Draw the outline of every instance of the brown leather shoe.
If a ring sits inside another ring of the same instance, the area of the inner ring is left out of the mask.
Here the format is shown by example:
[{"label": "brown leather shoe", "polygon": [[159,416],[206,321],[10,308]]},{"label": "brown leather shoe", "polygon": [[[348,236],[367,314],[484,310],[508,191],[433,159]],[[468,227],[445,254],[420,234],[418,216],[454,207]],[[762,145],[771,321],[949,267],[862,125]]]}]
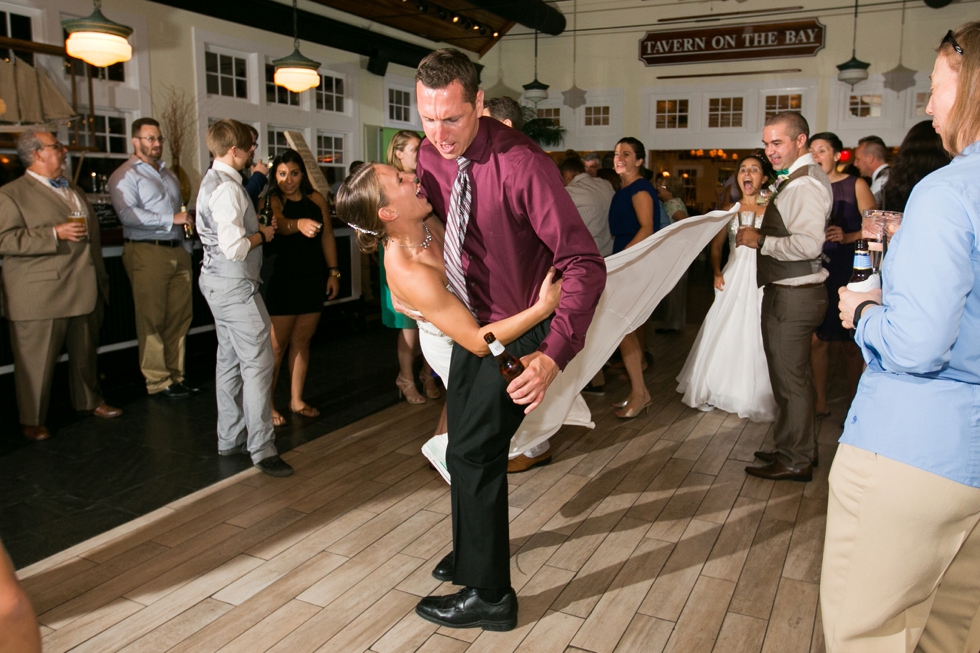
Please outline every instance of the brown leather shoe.
[{"label": "brown leather shoe", "polygon": [[808,465],[797,468],[788,466],[777,460],[762,466],[750,466],[745,468],[746,473],[753,476],[769,480],[787,480],[803,482],[808,482],[812,481],[812,466]]},{"label": "brown leather shoe", "polygon": [[522,454],[514,458],[508,460],[508,464],[507,473],[517,473],[525,471],[536,466],[540,466],[549,464],[552,458],[550,449],[540,455],[532,458]]},{"label": "brown leather shoe", "polygon": [[88,413],[94,416],[105,419],[109,419],[117,417],[121,415],[123,411],[119,408],[113,407],[107,404],[103,404]]},{"label": "brown leather shoe", "polygon": [[[771,463],[777,460],[777,451],[773,450],[770,451],[766,450],[759,450],[754,453],[756,458],[766,463]],[[811,462],[811,466],[814,468],[819,468],[819,458],[815,457]]]},{"label": "brown leather shoe", "polygon": [[26,439],[33,441],[41,441],[49,439],[50,433],[46,427],[42,425],[36,426],[22,425],[23,434]]}]

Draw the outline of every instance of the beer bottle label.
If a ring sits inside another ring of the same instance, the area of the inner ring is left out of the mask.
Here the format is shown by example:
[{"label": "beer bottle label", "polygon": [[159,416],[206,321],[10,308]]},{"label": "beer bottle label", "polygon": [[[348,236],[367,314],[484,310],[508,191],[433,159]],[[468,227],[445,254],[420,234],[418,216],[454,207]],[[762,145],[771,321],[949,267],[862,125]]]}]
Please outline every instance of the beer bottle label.
[{"label": "beer bottle label", "polygon": [[498,341],[494,340],[493,342],[488,343],[492,356],[499,356],[505,352],[505,347]]},{"label": "beer bottle label", "polygon": [[855,269],[869,269],[872,267],[869,252],[855,252],[853,267]]}]

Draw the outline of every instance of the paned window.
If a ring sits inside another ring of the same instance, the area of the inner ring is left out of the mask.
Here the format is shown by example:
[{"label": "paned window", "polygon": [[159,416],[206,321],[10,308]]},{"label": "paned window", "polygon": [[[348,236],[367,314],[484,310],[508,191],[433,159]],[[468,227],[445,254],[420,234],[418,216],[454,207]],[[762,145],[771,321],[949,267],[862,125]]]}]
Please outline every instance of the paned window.
[{"label": "paned window", "polygon": [[412,107],[411,98],[411,93],[406,90],[402,90],[394,88],[389,88],[388,95],[388,116],[390,120],[402,122],[411,122],[411,111]]},{"label": "paned window", "polygon": [[274,65],[266,63],[265,67],[266,97],[266,102],[295,106],[300,106],[300,95],[289,90],[281,86],[277,86],[274,81],[275,69]]},{"label": "paned window", "polygon": [[[106,67],[96,67],[74,58],[67,58],[64,63],[65,74],[70,75],[73,71],[76,76],[84,77],[86,65],[93,80],[125,82],[125,67],[123,62],[119,62]],[[63,38],[67,39],[69,35],[67,31],[63,30]]]},{"label": "paned window", "polygon": [[324,75],[321,75],[321,84],[314,90],[316,107],[318,110],[331,111],[340,113],[344,112],[344,81],[342,78]]},{"label": "paned window", "polygon": [[917,92],[915,98],[915,116],[927,116],[926,109],[930,99],[931,94],[928,92]]},{"label": "paned window", "polygon": [[861,94],[863,95],[850,95],[849,100],[849,111],[851,116],[860,118],[881,116],[881,108],[882,95]]},{"label": "paned window", "polygon": [[245,58],[228,54],[209,51],[205,53],[206,73],[206,89],[209,94],[237,98],[248,99],[247,63]]},{"label": "paned window", "polygon": [[540,119],[546,119],[551,121],[554,127],[561,127],[561,112],[560,108],[537,108],[537,117]]},{"label": "paned window", "polygon": [[689,102],[685,99],[677,100],[658,100],[656,103],[656,129],[684,129],[688,127],[689,111]]},{"label": "paned window", "polygon": [[[111,154],[127,154],[129,138],[126,127],[126,118],[117,116],[95,115],[94,120],[95,141],[94,146],[99,152]],[[88,147],[93,145],[87,123],[88,118],[83,116],[79,134],[81,145]]]},{"label": "paned window", "polygon": [[277,156],[284,151],[291,148],[285,134],[288,128],[283,128],[269,127],[267,134],[268,138],[267,153],[269,157],[273,157]]},{"label": "paned window", "polygon": [[731,97],[729,98],[709,98],[708,127],[713,128],[741,127],[743,123],[743,97]]},{"label": "paned window", "polygon": [[765,99],[765,120],[779,113],[786,111],[793,111],[798,113],[802,111],[802,94],[780,94],[776,95],[767,95]]},{"label": "paned window", "polygon": [[344,179],[346,161],[344,153],[345,149],[345,138],[343,134],[324,132],[318,132],[317,136],[316,151],[317,160],[324,175],[331,184]]},{"label": "paned window", "polygon": [[585,106],[585,126],[609,126],[610,122],[610,106]]},{"label": "paned window", "polygon": [[[0,12],[0,36],[27,41],[33,41],[31,17],[9,12]],[[31,65],[34,65],[34,53],[22,51],[14,51],[4,48],[0,48],[0,58],[9,63],[13,55]]]}]

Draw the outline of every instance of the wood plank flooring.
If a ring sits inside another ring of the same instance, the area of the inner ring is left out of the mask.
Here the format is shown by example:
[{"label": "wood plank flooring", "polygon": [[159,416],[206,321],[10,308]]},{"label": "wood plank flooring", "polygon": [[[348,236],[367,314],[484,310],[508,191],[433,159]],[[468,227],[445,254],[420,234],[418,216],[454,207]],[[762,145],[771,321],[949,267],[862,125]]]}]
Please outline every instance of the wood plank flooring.
[{"label": "wood plank flooring", "polygon": [[657,362],[644,374],[654,400],[651,411],[632,421],[617,420],[610,405],[628,392],[624,378],[607,372],[607,396],[588,397],[597,428],[565,427],[552,440],[554,463],[510,477],[512,581],[520,601],[519,627],[508,634],[438,628],[413,614],[419,597],[455,590],[431,578],[430,570],[452,548],[449,489],[418,452],[434,427],[442,402],[416,407],[403,403],[301,446],[285,456],[297,471],[291,478],[274,480],[252,469],[22,570],[18,573],[39,614],[46,652],[141,653],[483,652],[816,653],[824,651],[818,607],[818,589],[826,509],[827,479],[846,406],[832,391],[833,416],[820,421],[820,467],[812,484],[775,483],[745,476],[743,468],[772,435],[768,424],[755,424],[720,411],[702,413],[682,405],[674,381],[698,328],[691,325],[683,336],[655,336],[647,343]]}]

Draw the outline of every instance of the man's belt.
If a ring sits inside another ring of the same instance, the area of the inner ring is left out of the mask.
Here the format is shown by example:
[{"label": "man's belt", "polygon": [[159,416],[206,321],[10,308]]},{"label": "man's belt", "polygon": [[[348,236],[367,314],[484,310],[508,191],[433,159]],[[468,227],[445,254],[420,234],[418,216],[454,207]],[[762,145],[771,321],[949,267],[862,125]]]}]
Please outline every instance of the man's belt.
[{"label": "man's belt", "polygon": [[124,238],[124,242],[132,243],[149,244],[164,247],[174,248],[182,246],[182,241],[174,239],[175,240],[144,240]]}]

